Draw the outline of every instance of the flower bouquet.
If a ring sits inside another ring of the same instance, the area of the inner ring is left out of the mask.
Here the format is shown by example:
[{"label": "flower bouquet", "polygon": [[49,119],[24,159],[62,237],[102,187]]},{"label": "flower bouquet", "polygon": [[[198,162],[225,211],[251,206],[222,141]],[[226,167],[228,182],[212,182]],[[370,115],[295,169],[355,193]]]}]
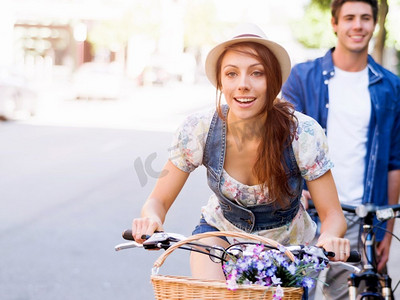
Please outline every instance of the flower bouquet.
[{"label": "flower bouquet", "polygon": [[234,254],[230,254],[227,261],[223,263],[223,268],[226,278],[228,289],[233,290],[237,289],[239,285],[254,284],[269,287],[275,287],[274,300],[283,299],[284,295],[284,287],[313,287],[319,272],[326,268],[326,263],[322,261],[316,256],[304,254],[301,259],[297,258],[292,262],[286,255],[284,247],[278,250],[272,250],[267,248],[263,245],[250,244],[245,246]]}]

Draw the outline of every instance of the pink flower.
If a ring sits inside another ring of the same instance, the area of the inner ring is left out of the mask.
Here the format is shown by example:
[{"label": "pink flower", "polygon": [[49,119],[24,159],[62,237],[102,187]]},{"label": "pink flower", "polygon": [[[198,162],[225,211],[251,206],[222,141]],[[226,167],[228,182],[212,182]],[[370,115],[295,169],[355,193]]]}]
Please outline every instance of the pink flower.
[{"label": "pink flower", "polygon": [[227,288],[230,290],[236,290],[238,288],[237,277],[237,272],[236,270],[232,270],[231,274],[227,277],[226,284],[227,282]]},{"label": "pink flower", "polygon": [[238,285],[235,278],[233,277],[230,278],[226,280],[227,286],[228,289],[231,290],[236,290],[238,287]]},{"label": "pink flower", "polygon": [[273,300],[282,300],[284,295],[284,291],[282,287],[279,284],[276,288],[275,294],[273,296]]}]

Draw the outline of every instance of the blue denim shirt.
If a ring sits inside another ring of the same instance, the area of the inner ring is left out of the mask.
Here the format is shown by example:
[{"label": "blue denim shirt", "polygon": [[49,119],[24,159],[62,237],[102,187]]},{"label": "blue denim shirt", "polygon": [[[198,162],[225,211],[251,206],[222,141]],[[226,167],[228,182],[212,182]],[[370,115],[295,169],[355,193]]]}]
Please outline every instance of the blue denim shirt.
[{"label": "blue denim shirt", "polygon": [[[372,109],[368,134],[366,164],[366,169],[364,177],[364,187],[363,203],[373,203],[377,205],[387,205],[388,171],[400,169],[400,78],[375,62],[372,57],[368,55],[369,89]],[[299,64],[293,67],[290,75],[282,90],[283,97],[295,105],[295,109],[312,117],[326,130],[329,105],[328,82],[335,75],[332,57],[333,48],[324,56],[311,61]]]},{"label": "blue denim shirt", "polygon": [[[296,196],[292,199],[287,199],[290,204],[288,208],[279,207],[275,203],[258,205],[248,207],[244,207],[237,204],[223,195],[221,191],[221,180],[225,157],[226,147],[226,122],[221,119],[216,112],[212,119],[206,142],[203,158],[203,163],[207,169],[208,184],[217,197],[223,213],[224,217],[237,227],[249,233],[257,231],[279,227],[290,223],[297,213],[299,208],[303,181],[301,174],[296,161],[292,147],[287,147],[284,153],[284,157],[286,164],[286,169],[289,179],[289,184]],[[228,110],[228,106],[223,106],[222,110],[225,117]]]}]

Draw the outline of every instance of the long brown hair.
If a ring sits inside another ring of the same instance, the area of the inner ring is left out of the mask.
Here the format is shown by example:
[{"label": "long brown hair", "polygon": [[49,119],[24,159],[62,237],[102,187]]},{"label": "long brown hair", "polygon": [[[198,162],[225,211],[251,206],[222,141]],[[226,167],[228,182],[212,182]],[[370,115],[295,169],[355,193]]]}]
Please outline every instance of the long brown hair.
[{"label": "long brown hair", "polygon": [[282,79],[280,66],[278,61],[274,54],[266,47],[257,43],[245,42],[228,46],[218,59],[216,68],[217,80],[217,110],[221,118],[223,118],[221,110],[221,96],[222,92],[218,93],[221,89],[221,68],[222,60],[226,52],[230,50],[245,54],[254,57],[263,65],[266,76],[267,91],[266,92],[266,101],[260,115],[266,114],[265,122],[260,131],[262,141],[258,147],[256,164],[253,167],[253,172],[260,183],[263,183],[263,188],[267,187],[270,200],[282,205],[288,205],[287,198],[295,196],[289,185],[288,178],[285,169],[286,165],[284,159],[283,153],[286,147],[290,147],[294,137],[297,120],[294,115],[294,108],[290,103],[277,98],[282,86]]}]

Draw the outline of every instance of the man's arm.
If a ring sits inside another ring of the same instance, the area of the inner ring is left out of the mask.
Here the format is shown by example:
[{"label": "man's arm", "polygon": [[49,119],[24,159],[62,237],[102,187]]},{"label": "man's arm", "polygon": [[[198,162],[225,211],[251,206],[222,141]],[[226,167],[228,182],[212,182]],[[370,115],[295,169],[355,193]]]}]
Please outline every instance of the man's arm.
[{"label": "man's arm", "polygon": [[302,88],[298,73],[297,66],[293,67],[289,77],[285,83],[282,88],[282,98],[294,104],[296,110],[302,112],[303,112],[303,106],[302,104],[304,100],[304,95],[301,94]]},{"label": "man's arm", "polygon": [[[399,202],[400,190],[400,170],[393,170],[388,173],[388,204],[391,205],[397,204]],[[391,232],[393,231],[395,218],[393,219],[388,221],[387,226],[387,230]]]},{"label": "man's arm", "polygon": [[[386,228],[388,232],[384,235],[383,240],[379,244],[377,249],[377,253],[379,258],[378,271],[382,271],[386,264],[389,258],[389,255],[392,237],[392,231],[393,233],[395,219],[390,219],[392,220],[387,221],[387,226]],[[388,204],[393,205],[398,203],[400,194],[400,170],[393,170],[388,173]]]},{"label": "man's arm", "polygon": [[[399,202],[400,192],[400,127],[400,111],[398,111],[394,123],[392,130],[391,142],[390,147],[389,169],[388,178],[388,204],[391,205],[397,204]],[[393,232],[395,221],[395,219],[392,219],[387,222],[387,226],[386,228],[388,232],[385,234],[383,240],[379,244],[377,250],[378,256],[380,256],[378,267],[378,271],[382,271],[387,262],[389,258],[390,247],[392,238],[391,232]]]}]

